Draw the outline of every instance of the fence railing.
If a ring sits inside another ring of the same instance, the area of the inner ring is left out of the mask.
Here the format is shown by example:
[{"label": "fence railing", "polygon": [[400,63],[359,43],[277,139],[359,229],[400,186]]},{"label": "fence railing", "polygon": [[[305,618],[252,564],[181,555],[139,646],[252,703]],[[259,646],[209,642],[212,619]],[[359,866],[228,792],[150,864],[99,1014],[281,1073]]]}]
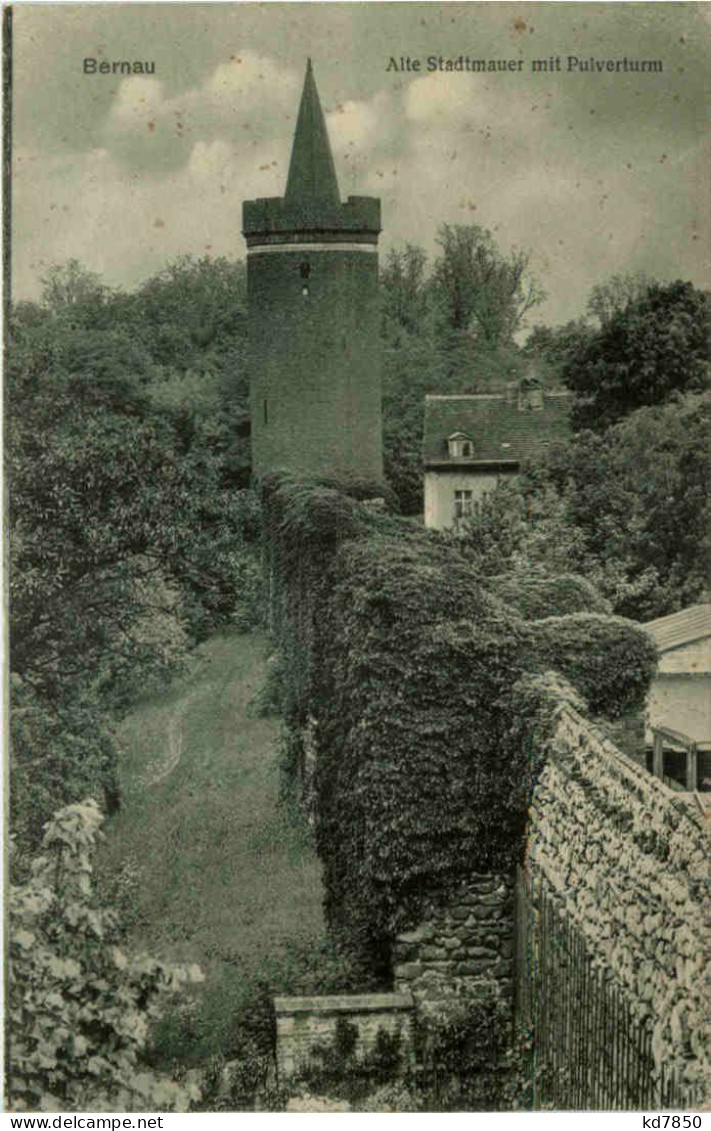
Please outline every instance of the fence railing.
[{"label": "fence railing", "polygon": [[536,882],[535,899],[526,869],[519,869],[516,887],[516,963],[515,1008],[517,1033],[525,1040],[528,1051],[534,1109],[637,1110],[690,1107],[693,1102],[679,1085],[675,1071],[664,1069],[655,1073],[651,1024],[636,1017],[609,969],[594,962],[582,933],[563,910],[558,899],[542,880]]},{"label": "fence railing", "polygon": [[668,779],[665,775],[665,746],[669,746],[674,750],[682,750],[685,755],[685,786],[687,791],[695,791],[698,787],[698,744],[689,736],[666,727],[652,727],[653,741],[652,771],[654,776],[670,784]]}]

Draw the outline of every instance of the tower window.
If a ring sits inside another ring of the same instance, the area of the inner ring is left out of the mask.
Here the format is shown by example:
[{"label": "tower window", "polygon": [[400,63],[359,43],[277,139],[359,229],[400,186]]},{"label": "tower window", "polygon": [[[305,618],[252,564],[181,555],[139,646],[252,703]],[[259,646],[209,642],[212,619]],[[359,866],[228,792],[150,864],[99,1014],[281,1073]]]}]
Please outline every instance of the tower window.
[{"label": "tower window", "polygon": [[309,279],[311,271],[311,267],[310,263],[306,262],[302,262],[300,265],[300,275],[303,280]]},{"label": "tower window", "polygon": [[265,398],[263,401],[263,425],[266,426],[268,425],[268,402]]}]

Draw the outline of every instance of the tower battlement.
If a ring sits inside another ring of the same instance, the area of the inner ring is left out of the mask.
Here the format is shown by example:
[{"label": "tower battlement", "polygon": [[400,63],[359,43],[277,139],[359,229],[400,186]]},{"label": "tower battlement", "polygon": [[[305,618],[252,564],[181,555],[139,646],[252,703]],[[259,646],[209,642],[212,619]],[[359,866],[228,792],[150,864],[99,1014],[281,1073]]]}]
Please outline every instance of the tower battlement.
[{"label": "tower battlement", "polygon": [[346,202],[326,205],[320,200],[304,200],[294,203],[283,197],[263,198],[243,202],[243,234],[249,247],[259,242],[259,237],[306,233],[322,235],[329,234],[342,237],[344,233],[364,237],[363,242],[376,242],[381,228],[380,199],[361,196],[349,196]]}]

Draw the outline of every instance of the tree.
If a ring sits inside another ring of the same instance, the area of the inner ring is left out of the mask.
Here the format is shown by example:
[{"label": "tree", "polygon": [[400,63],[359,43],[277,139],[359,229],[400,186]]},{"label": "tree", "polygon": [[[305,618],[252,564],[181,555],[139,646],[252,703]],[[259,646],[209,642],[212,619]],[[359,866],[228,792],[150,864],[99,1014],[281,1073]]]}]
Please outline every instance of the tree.
[{"label": "tree", "polygon": [[135,297],[141,326],[155,360],[184,372],[196,367],[209,370],[229,359],[231,392],[245,394],[243,349],[246,336],[246,273],[242,262],[231,262],[224,258],[180,256],[141,285]]},{"label": "tree", "polygon": [[421,248],[408,244],[404,249],[392,249],[386,259],[380,276],[382,309],[383,373],[383,430],[385,475],[396,494],[403,514],[419,514],[422,510],[422,438],[424,395],[437,390],[442,386],[442,368],[436,300],[427,269],[427,256]]},{"label": "tree", "polygon": [[711,507],[707,485],[711,477],[711,425],[708,396],[690,395],[668,404],[640,409],[602,434],[585,431],[566,444],[553,446],[545,457],[514,482],[505,483],[486,496],[459,545],[474,557],[483,573],[541,570],[550,577],[570,573],[586,576],[611,603],[615,613],[645,621],[662,616],[708,597],[708,562],[711,556]]},{"label": "tree", "polygon": [[8,1020],[12,1036],[9,1045],[10,1106],[14,1111],[184,1111],[199,1096],[197,1089],[158,1076],[142,1062],[152,1022],[159,1017],[179,987],[204,980],[199,967],[166,966],[144,955],[132,956],[121,950],[117,917],[99,904],[93,886],[93,858],[103,816],[95,802],[91,799],[63,808],[49,821],[43,840],[44,853],[33,861],[29,880],[10,890],[10,944]]},{"label": "tree", "polygon": [[[473,273],[458,261],[465,243],[473,254],[471,239],[481,229],[445,229],[449,252],[445,267],[429,272],[425,251],[412,245],[390,251],[381,274],[383,356],[383,411],[385,472],[405,514],[422,514],[422,436],[425,395],[429,393],[457,394],[501,387],[522,373],[522,361],[517,347],[509,340],[486,340],[468,321],[466,330],[454,327],[460,316],[448,306],[447,292],[442,283],[442,271],[456,293],[460,276],[473,285]],[[482,233],[491,262],[487,285],[495,286],[496,265],[504,263],[488,233]],[[484,298],[478,293],[476,299],[479,311],[484,311]]]},{"label": "tree", "polygon": [[606,326],[614,316],[624,310],[629,304],[637,301],[645,295],[654,282],[651,278],[641,272],[613,276],[605,283],[596,284],[592,289],[587,304],[587,313],[596,319],[602,327]]},{"label": "tree", "polygon": [[602,434],[585,432],[560,456],[552,481],[562,483],[568,520],[584,535],[586,552],[604,567],[621,568],[626,586],[613,596],[616,612],[645,620],[670,613],[702,599],[709,589],[708,564],[711,552],[711,506],[708,489],[711,473],[711,401],[708,395],[688,395],[663,405],[641,408]]},{"label": "tree", "polygon": [[75,259],[70,259],[67,263],[51,265],[42,280],[41,304],[55,316],[65,313],[69,310],[87,305],[101,305],[108,300],[112,292],[103,282],[98,274],[90,271]]},{"label": "tree", "polygon": [[708,385],[711,356],[711,307],[707,296],[689,283],[678,281],[668,285],[652,284],[641,297],[614,313],[583,350],[567,363],[563,371],[563,381],[577,396],[571,416],[574,427],[601,430],[620,420],[642,406],[666,403],[675,393],[702,391]]},{"label": "tree", "polygon": [[179,435],[182,451],[204,445],[219,462],[221,479],[224,487],[247,488],[250,470],[249,440],[240,433],[239,424],[249,411],[249,379],[246,360],[247,311],[245,264],[220,258],[182,256],[142,284],[134,297],[133,326],[153,361],[163,369],[163,380],[152,384],[149,392],[156,408],[168,413]]},{"label": "tree", "polygon": [[453,333],[468,333],[489,347],[509,344],[522,324],[526,313],[541,302],[545,296],[541,286],[529,272],[530,253],[515,250],[507,257],[500,252],[490,232],[477,225],[444,225],[439,228],[437,242],[442,251],[434,266],[434,282],[440,296],[447,325]]},{"label": "tree", "polygon": [[[253,623],[257,584],[254,523],[242,493],[229,489],[219,434],[219,409],[211,413],[209,396],[201,401],[201,416],[189,433],[179,400],[161,399],[155,392],[179,382],[152,361],[149,335],[129,331],[131,311],[121,298],[118,325],[103,325],[105,311],[118,301],[114,295],[93,308],[89,299],[57,306],[57,312],[22,308],[12,322],[6,375],[9,427],[6,449],[8,479],[12,482],[10,521],[11,662],[13,675],[13,813],[21,813],[17,831],[24,850],[36,847],[42,824],[54,809],[99,788],[116,801],[115,754],[109,715],[126,707],[137,692],[160,685],[184,665],[189,647],[219,623]],[[99,760],[89,752],[81,732],[98,735]]]},{"label": "tree", "polygon": [[561,375],[566,366],[575,364],[575,360],[588,345],[595,332],[584,319],[577,319],[557,327],[537,325],[532,329],[522,348],[523,355],[534,363],[538,369],[541,377],[548,386],[559,385],[561,381]]},{"label": "tree", "polygon": [[427,256],[423,249],[408,243],[404,248],[394,248],[390,250],[381,268],[379,278],[382,296],[383,330],[385,338],[393,337],[394,327],[411,334],[421,331],[429,312],[431,293],[428,285]]}]

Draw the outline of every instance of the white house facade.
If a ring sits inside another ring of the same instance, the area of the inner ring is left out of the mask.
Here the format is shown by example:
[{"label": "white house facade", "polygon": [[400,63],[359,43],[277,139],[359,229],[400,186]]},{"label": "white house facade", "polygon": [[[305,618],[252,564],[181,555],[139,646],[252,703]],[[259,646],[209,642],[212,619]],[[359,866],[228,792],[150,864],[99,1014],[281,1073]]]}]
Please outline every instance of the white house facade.
[{"label": "white house facade", "polygon": [[704,749],[711,749],[711,604],[700,604],[648,623],[644,626],[656,644],[659,655],[659,667],[648,696],[646,723],[646,742],[651,745],[653,727],[664,727],[686,735]]}]

